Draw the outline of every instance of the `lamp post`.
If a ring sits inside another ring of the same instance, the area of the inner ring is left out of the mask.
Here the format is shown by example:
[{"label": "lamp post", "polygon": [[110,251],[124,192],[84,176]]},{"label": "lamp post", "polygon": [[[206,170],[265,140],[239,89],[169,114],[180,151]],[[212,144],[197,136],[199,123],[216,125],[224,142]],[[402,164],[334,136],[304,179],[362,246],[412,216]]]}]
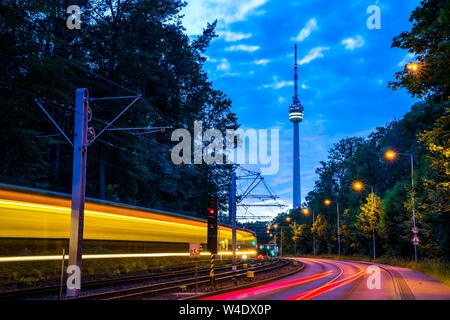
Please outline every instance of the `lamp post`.
[{"label": "lamp post", "polygon": [[[315,232],[313,232],[313,256],[315,256]],[[304,208],[302,211],[305,216],[309,214],[309,212],[310,212],[308,208]],[[312,214],[313,221],[313,225],[315,223],[315,219],[314,212]]]},{"label": "lamp post", "polygon": [[279,226],[279,225],[275,223],[272,227],[274,228],[272,229],[280,229],[280,231],[278,232],[271,232],[280,235],[280,256],[282,256],[283,250],[283,238],[282,240],[283,234],[283,229],[286,229],[291,227],[285,226]]},{"label": "lamp post", "polygon": [[419,241],[419,240],[417,236],[418,230],[416,226],[415,207],[414,183],[414,156],[412,153],[408,154],[402,153],[397,153],[391,150],[389,150],[385,153],[385,157],[389,160],[393,160],[396,156],[409,156],[410,158],[411,174],[411,197],[412,211],[413,223],[413,227],[412,231],[414,235],[413,239],[415,263],[417,263],[417,248]]},{"label": "lamp post", "polygon": [[329,199],[325,199],[324,202],[324,204],[328,206],[332,203],[334,203],[336,204],[337,212],[337,230],[338,248],[338,256],[342,255],[341,254],[341,252],[340,247],[341,249],[340,242],[340,228],[339,211],[339,202],[337,201],[333,201]]},{"label": "lamp post", "polygon": [[[370,187],[371,189],[372,207],[372,212],[374,212],[374,189],[372,185],[366,185],[361,182],[357,181],[353,184],[353,188],[358,191],[365,187]],[[376,257],[375,238],[375,227],[374,225],[372,232],[373,230],[373,258],[375,261]]]}]

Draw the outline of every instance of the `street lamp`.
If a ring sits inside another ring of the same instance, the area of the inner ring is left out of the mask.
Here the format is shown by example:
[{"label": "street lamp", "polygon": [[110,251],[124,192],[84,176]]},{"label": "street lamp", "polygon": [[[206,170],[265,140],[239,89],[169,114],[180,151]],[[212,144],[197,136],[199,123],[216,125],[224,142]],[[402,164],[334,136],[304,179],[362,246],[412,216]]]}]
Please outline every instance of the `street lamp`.
[{"label": "street lamp", "polygon": [[291,220],[291,219],[288,215],[286,218],[286,222],[290,222]]},{"label": "street lamp", "polygon": [[415,263],[417,263],[417,247],[420,241],[418,237],[417,236],[418,230],[416,226],[415,208],[414,187],[414,157],[412,153],[408,154],[402,153],[398,153],[392,150],[389,150],[385,152],[385,156],[387,160],[392,160],[396,158],[396,156],[409,156],[410,158],[411,172],[411,196],[413,219],[413,227],[412,231],[414,235],[413,238],[414,251],[415,259]]},{"label": "street lamp", "polygon": [[[315,232],[313,232],[313,256],[315,256]],[[304,208],[302,211],[305,216],[309,214],[310,212],[308,208]],[[313,223],[314,225],[315,221],[314,211],[312,215],[313,221]]]},{"label": "street lamp", "polygon": [[[372,212],[374,212],[374,189],[372,185],[365,185],[363,182],[359,181],[355,181],[353,184],[353,188],[358,191],[362,190],[365,187],[370,187],[371,189],[372,207]],[[373,255],[374,261],[376,258],[375,239],[375,227],[373,227]]]},{"label": "street lamp", "polygon": [[415,72],[419,70],[419,64],[415,62],[412,62],[407,65],[407,69],[412,72]]},{"label": "street lamp", "polygon": [[329,199],[325,199],[324,202],[324,204],[328,206],[332,204],[330,203],[336,203],[337,213],[337,229],[338,247],[338,256],[342,255],[341,254],[340,245],[340,230],[339,213],[339,202],[337,201],[333,201]]}]

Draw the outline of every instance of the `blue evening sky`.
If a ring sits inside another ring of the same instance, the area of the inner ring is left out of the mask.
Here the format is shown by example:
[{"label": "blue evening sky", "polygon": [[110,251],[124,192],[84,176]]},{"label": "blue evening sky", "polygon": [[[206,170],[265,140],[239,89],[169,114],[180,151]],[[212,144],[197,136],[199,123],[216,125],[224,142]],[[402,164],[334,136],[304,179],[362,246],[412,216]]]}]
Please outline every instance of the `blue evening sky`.
[{"label": "blue evening sky", "polygon": [[[288,118],[288,107],[293,97],[293,52],[294,42],[298,47],[299,79],[299,97],[305,109],[303,121],[300,125],[301,175],[302,199],[313,189],[316,178],[315,170],[321,161],[326,160],[328,150],[340,139],[353,136],[365,137],[378,126],[382,126],[394,118],[399,118],[409,110],[414,101],[405,90],[393,91],[387,87],[387,82],[393,80],[393,74],[414,58],[406,51],[391,47],[393,37],[412,28],[408,20],[413,9],[419,5],[420,0],[359,0],[333,1],[305,0],[299,1],[267,0],[188,0],[188,6],[183,9],[185,32],[194,37],[201,32],[208,22],[218,20],[217,32],[219,37],[213,40],[206,53],[208,57],[205,68],[215,87],[225,92],[233,101],[233,110],[243,128],[280,128],[280,168],[278,174],[266,177],[266,181],[284,204],[292,205],[292,143],[293,127]],[[370,15],[366,11],[369,5],[378,5],[381,10],[381,29],[368,29],[365,22]],[[273,210],[261,208],[258,212],[274,214]]]}]

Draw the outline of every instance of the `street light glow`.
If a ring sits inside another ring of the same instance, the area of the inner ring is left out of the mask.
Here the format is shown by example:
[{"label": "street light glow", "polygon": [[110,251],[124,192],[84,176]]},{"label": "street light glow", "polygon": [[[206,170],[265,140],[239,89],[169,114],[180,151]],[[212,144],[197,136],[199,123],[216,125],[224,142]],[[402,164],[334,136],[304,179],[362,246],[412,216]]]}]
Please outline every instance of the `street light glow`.
[{"label": "street light glow", "polygon": [[353,184],[353,188],[356,190],[361,190],[363,187],[363,183],[359,181],[355,181]]},{"label": "street light glow", "polygon": [[291,219],[288,215],[286,218],[287,223],[288,221],[289,223]]},{"label": "street light glow", "polygon": [[385,157],[390,160],[394,159],[396,157],[396,153],[392,150],[389,150],[385,152]]},{"label": "street light glow", "polygon": [[325,205],[329,206],[331,204],[331,200],[327,199],[325,199],[324,202]]},{"label": "street light glow", "polygon": [[303,210],[303,214],[305,215],[309,214],[309,209],[308,208],[304,208]]},{"label": "street light glow", "polygon": [[407,65],[407,69],[412,72],[414,72],[418,71],[419,67],[419,64],[415,62],[412,62]]}]

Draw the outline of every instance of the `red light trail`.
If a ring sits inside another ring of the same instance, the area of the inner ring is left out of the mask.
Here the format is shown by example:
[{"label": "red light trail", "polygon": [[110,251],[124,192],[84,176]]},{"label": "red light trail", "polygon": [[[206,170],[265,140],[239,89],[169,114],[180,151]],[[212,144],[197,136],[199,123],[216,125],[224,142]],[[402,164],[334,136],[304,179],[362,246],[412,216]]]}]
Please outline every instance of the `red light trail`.
[{"label": "red light trail", "polygon": [[232,300],[241,299],[253,295],[261,294],[266,292],[304,283],[308,282],[325,277],[331,274],[333,272],[330,270],[325,272],[297,279],[282,281],[277,282],[259,286],[252,288],[244,289],[227,293],[217,295],[200,299],[201,300]]}]

